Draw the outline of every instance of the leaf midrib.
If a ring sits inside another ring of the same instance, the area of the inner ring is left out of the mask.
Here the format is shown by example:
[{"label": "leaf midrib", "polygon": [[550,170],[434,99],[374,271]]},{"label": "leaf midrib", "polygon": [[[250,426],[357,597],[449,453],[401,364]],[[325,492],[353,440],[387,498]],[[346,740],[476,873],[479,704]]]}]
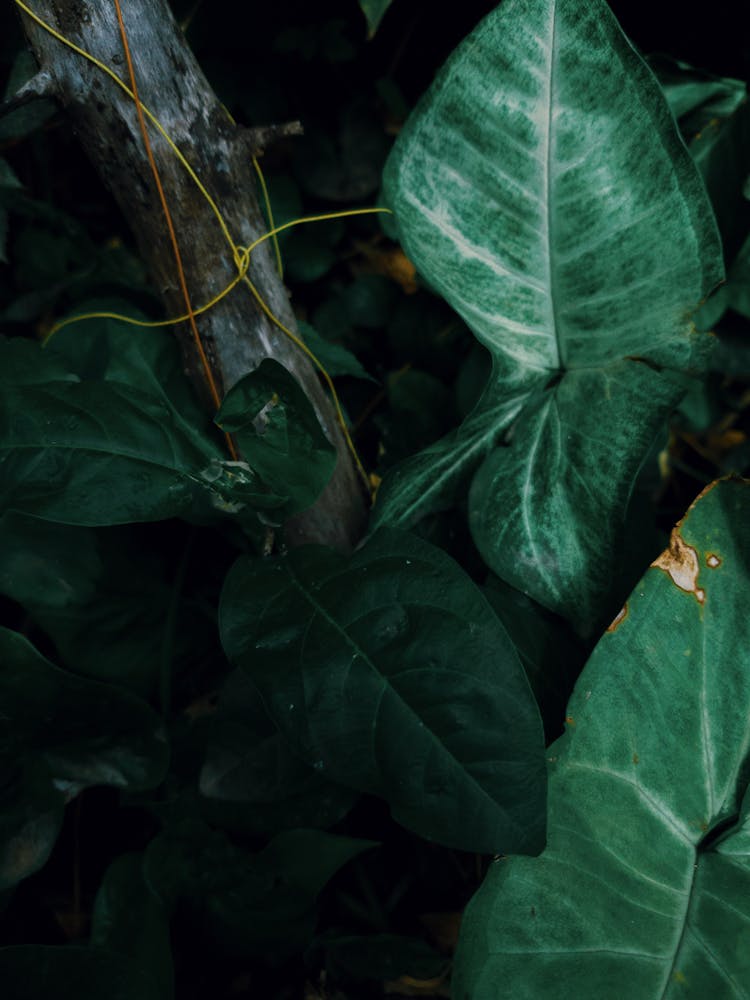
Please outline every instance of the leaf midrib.
[{"label": "leaf midrib", "polygon": [[[514,827],[518,826],[517,822],[511,819],[510,812],[498,803],[467,769],[463,762],[457,759],[437,736],[430,727],[426,725],[415,710],[395,689],[377,667],[368,654],[350,637],[348,633],[324,607],[315,600],[290,566],[286,564],[285,569],[292,584],[310,605],[334,630],[344,641],[367,665],[382,684],[382,695],[387,689],[406,708],[408,712],[430,736],[432,741],[440,748],[441,752],[457,765],[462,773],[470,779],[472,786],[479,790],[483,798],[491,803],[494,810],[502,812],[512,823]],[[327,585],[339,575],[335,573],[323,580]]]},{"label": "leaf midrib", "polygon": [[557,304],[557,277],[553,254],[554,236],[554,215],[552,207],[551,181],[553,162],[552,144],[553,132],[552,124],[557,32],[556,33],[557,0],[552,0],[550,5],[551,15],[551,31],[549,56],[546,133],[546,155],[544,159],[545,176],[544,181],[546,204],[546,224],[548,283],[551,318],[557,356],[557,366],[559,370],[565,370],[565,357],[564,344],[560,329],[560,319]]}]

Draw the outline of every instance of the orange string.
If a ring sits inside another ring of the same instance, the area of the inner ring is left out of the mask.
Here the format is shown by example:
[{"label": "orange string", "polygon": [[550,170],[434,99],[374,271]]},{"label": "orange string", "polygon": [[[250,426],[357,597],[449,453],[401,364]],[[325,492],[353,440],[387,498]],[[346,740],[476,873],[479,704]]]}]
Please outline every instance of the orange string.
[{"label": "orange string", "polygon": [[[153,153],[139,97],[132,58],[119,0],[114,0],[121,38],[137,115],[147,157],[151,169],[168,230],[178,273],[180,285],[193,338],[202,366],[207,384],[216,409],[220,409],[221,401],[215,379],[198,330],[187,284],[176,234],[173,222]],[[239,458],[231,436],[225,434],[231,456],[235,461]]]}]

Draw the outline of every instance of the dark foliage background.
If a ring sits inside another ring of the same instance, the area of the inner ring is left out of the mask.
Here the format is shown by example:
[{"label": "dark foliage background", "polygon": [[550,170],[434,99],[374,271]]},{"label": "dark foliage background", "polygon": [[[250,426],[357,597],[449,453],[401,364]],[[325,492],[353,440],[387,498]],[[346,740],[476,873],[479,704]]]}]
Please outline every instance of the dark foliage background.
[{"label": "dark foliage background", "polygon": [[[109,569],[67,623],[4,591],[0,622],[27,634],[41,651],[86,675],[92,658],[105,657],[113,679],[149,697],[168,719],[173,750],[172,771],[156,794],[123,794],[111,789],[90,789],[68,806],[63,829],[48,865],[0,900],[0,944],[87,942],[94,898],[113,858],[145,850],[167,820],[208,821],[229,838],[220,846],[192,845],[183,857],[205,850],[206,879],[222,866],[233,879],[227,844],[260,851],[275,828],[258,829],[240,809],[233,815],[209,815],[196,804],[195,781],[227,666],[218,643],[215,616],[220,585],[238,550],[231,536],[172,522],[97,530]],[[300,119],[306,134],[269,149],[263,160],[277,223],[302,215],[377,203],[381,167],[399,127],[445,57],[494,3],[476,0],[441,8],[424,0],[396,0],[370,41],[357,2],[238,4],[233,0],[200,3],[175,3],[191,44],[214,87],[238,121],[254,125]],[[395,825],[378,799],[362,797],[349,812],[333,810],[332,830],[340,835],[380,842],[356,857],[328,881],[318,899],[316,923],[298,933],[282,892],[268,895],[266,917],[272,932],[258,947],[228,947],[225,938],[234,918],[183,903],[171,927],[177,997],[365,997],[382,995],[384,982],[401,995],[445,996],[445,976],[462,908],[480,881],[487,860],[429,844]],[[331,345],[347,350],[339,386],[366,467],[377,475],[455,426],[477,397],[487,370],[484,352],[452,312],[419,284],[408,263],[371,218],[299,228],[280,240],[297,315]],[[87,300],[111,300],[159,316],[158,302],[134,253],[127,227],[81,153],[63,115],[49,108],[36,132],[20,140],[0,129],[0,152],[23,184],[23,211],[11,213],[0,266],[0,333],[33,337],[48,329],[54,317]],[[638,540],[621,587],[626,591],[701,485],[727,471],[747,472],[750,461],[748,320],[731,313],[723,321],[721,358],[706,388],[690,396],[644,469],[632,507]],[[489,581],[468,535],[461,509],[428,519],[418,531],[448,551],[481,584],[514,636],[537,690],[549,739],[558,734],[568,693],[588,650],[560,623],[496,581]],[[750,78],[750,44],[741,4],[660,2],[614,0],[611,5],[628,34],[644,53],[662,52],[720,75]],[[0,8],[0,78],[7,79],[23,45],[12,3]],[[164,693],[144,663],[168,655],[173,663],[172,691]],[[74,539],[61,543],[61,558],[75,550]]]}]

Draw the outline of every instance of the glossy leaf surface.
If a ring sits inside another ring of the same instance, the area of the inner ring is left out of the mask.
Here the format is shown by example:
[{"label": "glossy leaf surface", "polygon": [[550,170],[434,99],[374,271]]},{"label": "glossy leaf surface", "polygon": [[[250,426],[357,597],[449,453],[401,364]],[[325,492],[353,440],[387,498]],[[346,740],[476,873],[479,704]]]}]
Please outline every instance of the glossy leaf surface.
[{"label": "glossy leaf surface", "polygon": [[254,681],[273,720],[295,749],[319,773],[349,787],[383,796],[397,821],[431,840],[470,851],[537,850],[541,844],[544,794],[543,748],[539,715],[513,646],[479,590],[445,553],[403,532],[383,531],[350,559],[320,547],[306,547],[275,561],[240,559],[227,578],[220,608],[221,638],[228,655]]},{"label": "glossy leaf surface", "polygon": [[654,431],[684,390],[671,373],[701,366],[709,344],[694,334],[690,314],[722,276],[721,246],[706,193],[654,78],[622,34],[604,0],[505,0],[455,52],[402,131],[387,166],[384,184],[406,252],[429,283],[447,299],[492,354],[494,369],[486,394],[454,438],[409,461],[384,482],[375,513],[376,523],[406,525],[437,506],[484,460],[470,497],[470,521],[476,542],[489,567],[542,603],[572,618],[584,630],[596,622],[606,590],[607,562],[616,550],[629,491]]},{"label": "glossy leaf surface", "polygon": [[724,480],[701,497],[672,534],[669,549],[658,558],[631,595],[623,613],[599,643],[580,678],[568,708],[566,734],[549,749],[548,847],[538,859],[514,858],[497,860],[465,916],[454,991],[455,1000],[585,1000],[617,995],[618,1000],[696,1000],[745,996],[750,978],[750,858],[748,835],[750,759],[750,623],[746,610],[750,548],[750,484]]}]

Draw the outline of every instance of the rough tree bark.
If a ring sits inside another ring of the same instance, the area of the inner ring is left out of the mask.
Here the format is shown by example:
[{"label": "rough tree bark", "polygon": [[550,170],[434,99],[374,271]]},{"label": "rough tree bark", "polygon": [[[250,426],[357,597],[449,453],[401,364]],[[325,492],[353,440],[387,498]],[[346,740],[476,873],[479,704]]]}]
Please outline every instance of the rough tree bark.
[{"label": "rough tree bark", "polygon": [[[258,205],[252,159],[263,133],[233,126],[198,65],[165,0],[121,0],[141,101],[155,114],[220,207],[236,244],[247,246],[267,229]],[[185,312],[168,234],[146,157],[133,103],[106,75],[22,14],[23,26],[38,61],[44,93],[62,103],[86,153],[120,205],[170,316]],[[240,285],[214,308],[198,318],[200,333],[220,389],[226,390],[267,356],[281,362],[302,384],[339,456],[334,477],[315,506],[285,526],[288,544],[314,540],[349,549],[361,538],[366,512],[362,489],[331,405],[309,360],[257,307],[248,288]],[[175,225],[193,306],[207,302],[237,274],[231,251],[207,203],[160,134],[150,127],[150,138]],[[114,70],[124,82],[128,82],[115,8],[111,0],[30,0],[31,9],[60,32]],[[249,276],[276,316],[294,330],[295,323],[288,296],[275,268],[267,242],[254,250]],[[189,377],[205,393],[202,371],[186,323],[177,328]]]}]

